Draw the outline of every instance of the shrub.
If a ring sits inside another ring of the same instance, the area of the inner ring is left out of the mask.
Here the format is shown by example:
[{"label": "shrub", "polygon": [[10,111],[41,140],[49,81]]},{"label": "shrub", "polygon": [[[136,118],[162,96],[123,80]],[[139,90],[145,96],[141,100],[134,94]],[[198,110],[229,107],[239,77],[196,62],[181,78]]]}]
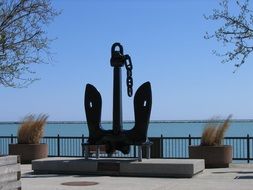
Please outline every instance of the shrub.
[{"label": "shrub", "polygon": [[44,114],[42,114],[37,117],[37,119],[34,115],[30,115],[25,118],[22,123],[19,129],[18,130],[18,143],[21,144],[39,144],[44,132],[44,127],[46,123],[48,116]]},{"label": "shrub", "polygon": [[233,115],[229,115],[227,119],[222,123],[216,123],[218,122],[214,120],[210,120],[206,125],[206,126],[203,131],[201,139],[201,146],[214,146],[221,145],[224,137],[225,133],[229,127],[229,123],[232,116]]}]

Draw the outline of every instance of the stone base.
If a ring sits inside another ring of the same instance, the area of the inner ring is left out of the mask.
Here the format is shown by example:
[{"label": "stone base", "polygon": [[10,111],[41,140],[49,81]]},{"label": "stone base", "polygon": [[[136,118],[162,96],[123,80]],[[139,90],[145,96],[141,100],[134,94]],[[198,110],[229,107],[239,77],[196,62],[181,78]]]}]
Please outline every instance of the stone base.
[{"label": "stone base", "polygon": [[1,156],[0,159],[0,189],[3,190],[20,190],[21,188],[21,183],[20,178],[21,176],[20,161],[18,156]]},{"label": "stone base", "polygon": [[62,158],[48,158],[37,160],[32,161],[32,169],[35,174],[64,174],[99,175],[122,176],[156,177],[171,177],[190,178],[204,170],[204,160],[178,159],[145,159],[141,162],[131,159],[92,159],[86,160],[82,158]]}]

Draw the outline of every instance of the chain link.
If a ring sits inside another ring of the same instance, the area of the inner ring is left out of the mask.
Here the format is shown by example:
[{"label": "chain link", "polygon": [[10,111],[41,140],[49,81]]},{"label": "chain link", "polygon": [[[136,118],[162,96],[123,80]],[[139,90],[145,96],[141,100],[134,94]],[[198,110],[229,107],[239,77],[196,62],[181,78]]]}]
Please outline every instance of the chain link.
[{"label": "chain link", "polygon": [[127,80],[126,78],[127,90],[128,96],[131,97],[133,93],[133,87],[132,89],[133,85],[132,70],[133,68],[131,58],[128,54],[126,55],[125,56],[125,67],[127,71]]}]

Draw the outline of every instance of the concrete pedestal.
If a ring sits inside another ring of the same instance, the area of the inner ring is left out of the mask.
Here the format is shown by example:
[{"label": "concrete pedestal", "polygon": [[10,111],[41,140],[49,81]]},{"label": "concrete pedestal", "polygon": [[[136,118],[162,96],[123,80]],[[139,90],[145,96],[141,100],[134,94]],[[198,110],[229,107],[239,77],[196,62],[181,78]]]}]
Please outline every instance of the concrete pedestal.
[{"label": "concrete pedestal", "polygon": [[178,159],[145,159],[141,162],[131,159],[90,159],[86,160],[82,158],[79,159],[75,158],[64,158],[48,158],[37,160],[32,161],[32,169],[35,174],[70,174],[93,175],[99,175],[122,176],[129,176],[152,177],[175,177],[190,178],[204,170],[204,160]]}]

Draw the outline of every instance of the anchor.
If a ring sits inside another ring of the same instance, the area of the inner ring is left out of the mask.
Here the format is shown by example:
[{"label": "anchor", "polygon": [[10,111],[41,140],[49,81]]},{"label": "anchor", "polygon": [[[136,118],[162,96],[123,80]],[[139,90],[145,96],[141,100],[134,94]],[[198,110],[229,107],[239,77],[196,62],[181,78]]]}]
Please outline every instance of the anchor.
[{"label": "anchor", "polygon": [[126,78],[128,96],[131,97],[133,93],[132,63],[131,58],[128,54],[124,55],[123,46],[119,43],[114,43],[111,48],[111,56],[110,63],[113,68],[113,113],[112,130],[105,130],[101,125],[101,119],[102,99],[100,94],[98,90],[91,84],[87,84],[85,89],[84,106],[85,108],[87,125],[88,125],[89,136],[87,143],[91,145],[105,145],[106,149],[106,153],[111,155],[113,153],[117,150],[121,151],[124,154],[128,154],[130,151],[130,145],[141,145],[148,141],[147,134],[151,110],[152,101],[152,97],[151,86],[150,82],[146,82],[141,85],[136,92],[134,96],[134,108],[135,124],[132,129],[128,130],[123,130],[122,103],[122,67],[125,66],[127,73],[127,80]]}]

